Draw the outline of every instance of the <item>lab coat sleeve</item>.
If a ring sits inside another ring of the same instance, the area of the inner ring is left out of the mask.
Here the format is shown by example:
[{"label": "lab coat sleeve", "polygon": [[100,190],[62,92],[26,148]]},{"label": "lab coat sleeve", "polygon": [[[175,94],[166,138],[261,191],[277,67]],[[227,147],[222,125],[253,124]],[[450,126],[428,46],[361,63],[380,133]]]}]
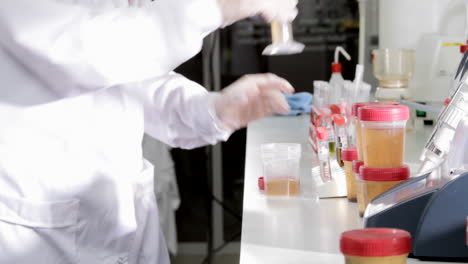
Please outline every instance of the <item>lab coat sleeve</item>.
[{"label": "lab coat sleeve", "polygon": [[[49,84],[61,83],[52,87],[64,96],[89,90],[148,79],[165,75],[200,51],[203,38],[221,25],[222,17],[217,0],[159,0],[137,7],[126,7],[97,10],[52,0],[3,0],[0,5],[0,44],[11,54],[23,63],[25,67],[42,78]],[[78,83],[79,88],[71,88],[63,83]]]},{"label": "lab coat sleeve", "polygon": [[181,75],[174,73],[167,74],[167,76],[153,80],[137,84],[138,87],[131,87],[127,90],[134,96],[137,96],[139,102],[144,105],[145,119],[145,132],[151,136],[173,147],[189,149],[217,143],[219,141],[226,141],[232,133],[232,131],[221,128],[214,112],[214,108],[211,98],[212,94],[198,84],[185,78]]}]

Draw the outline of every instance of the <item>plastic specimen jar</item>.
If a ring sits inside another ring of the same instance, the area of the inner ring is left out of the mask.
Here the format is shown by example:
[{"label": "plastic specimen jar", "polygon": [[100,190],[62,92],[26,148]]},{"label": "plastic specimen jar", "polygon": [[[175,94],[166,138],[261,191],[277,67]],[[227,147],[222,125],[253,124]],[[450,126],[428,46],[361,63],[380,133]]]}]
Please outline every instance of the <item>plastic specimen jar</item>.
[{"label": "plastic specimen jar", "polygon": [[363,183],[364,207],[365,207],[375,198],[381,194],[410,178],[410,171],[408,166],[404,166],[397,168],[371,168],[363,166],[360,169],[360,179]]},{"label": "plastic specimen jar", "polygon": [[348,147],[342,151],[341,157],[344,163],[344,167],[346,176],[347,194],[347,197],[349,201],[356,202],[357,200],[356,193],[355,178],[353,170],[353,161],[357,159],[357,151],[356,147]]},{"label": "plastic specimen jar", "polygon": [[363,161],[356,160],[354,161],[353,162],[353,172],[355,177],[356,195],[359,211],[359,215],[362,217],[364,214],[365,209],[364,192],[364,182],[360,180],[359,173],[360,167],[364,165]]},{"label": "plastic specimen jar", "polygon": [[395,102],[363,102],[359,103],[355,103],[352,108],[352,114],[355,124],[354,123],[356,139],[356,144],[358,152],[358,158],[359,160],[363,160],[362,140],[361,137],[361,127],[360,122],[358,116],[358,112],[359,108],[367,106],[378,105],[399,105],[399,103]]},{"label": "plastic specimen jar", "polygon": [[406,123],[409,118],[409,108],[405,106],[379,105],[360,107],[358,111],[361,128],[361,133],[363,160],[366,167],[379,168],[383,168],[402,167],[404,158],[404,149],[406,129]]},{"label": "plastic specimen jar", "polygon": [[368,229],[353,230],[345,232],[341,235],[340,246],[341,251],[344,255],[346,264],[406,264],[408,255],[411,250],[411,235],[406,231],[398,229],[376,228],[370,228]]},{"label": "plastic specimen jar", "polygon": [[300,189],[300,179],[299,168],[300,170],[301,145],[293,143],[273,143],[271,144],[263,144],[261,147],[261,151],[263,166],[264,188],[264,193],[269,196],[298,196]]}]

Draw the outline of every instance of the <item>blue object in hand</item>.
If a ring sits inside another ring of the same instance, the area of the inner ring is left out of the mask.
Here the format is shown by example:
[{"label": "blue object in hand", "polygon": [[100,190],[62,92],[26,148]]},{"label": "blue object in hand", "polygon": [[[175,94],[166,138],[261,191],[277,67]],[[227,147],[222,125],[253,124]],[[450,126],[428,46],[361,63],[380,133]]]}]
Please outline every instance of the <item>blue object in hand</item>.
[{"label": "blue object in hand", "polygon": [[313,100],[313,95],[307,92],[300,92],[302,93],[289,94],[285,94],[285,96],[291,109],[291,111],[286,115],[292,116],[296,116],[302,114],[307,114],[311,112],[311,108]]}]

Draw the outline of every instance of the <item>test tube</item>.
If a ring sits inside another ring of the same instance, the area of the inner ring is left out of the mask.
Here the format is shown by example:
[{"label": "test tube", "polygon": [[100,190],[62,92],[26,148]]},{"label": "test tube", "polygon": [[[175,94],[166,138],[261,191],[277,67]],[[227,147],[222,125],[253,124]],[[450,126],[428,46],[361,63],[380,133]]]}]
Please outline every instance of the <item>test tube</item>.
[{"label": "test tube", "polygon": [[331,169],[330,164],[329,149],[328,134],[327,129],[323,128],[324,127],[319,127],[318,129],[317,127],[318,145],[318,154],[320,170],[320,174],[323,182],[327,182],[332,181]]},{"label": "test tube", "polygon": [[338,164],[342,167],[344,166],[344,163],[341,156],[341,151],[346,148],[348,147],[348,141],[346,127],[346,121],[344,117],[340,115],[334,114],[333,117],[333,121],[335,133],[336,141],[336,155]]},{"label": "test tube", "polygon": [[304,49],[305,45],[294,40],[293,33],[292,22],[287,22],[273,21],[271,24],[271,28],[272,44],[271,44],[265,48],[262,54],[267,56],[280,55],[288,55],[301,53]]}]

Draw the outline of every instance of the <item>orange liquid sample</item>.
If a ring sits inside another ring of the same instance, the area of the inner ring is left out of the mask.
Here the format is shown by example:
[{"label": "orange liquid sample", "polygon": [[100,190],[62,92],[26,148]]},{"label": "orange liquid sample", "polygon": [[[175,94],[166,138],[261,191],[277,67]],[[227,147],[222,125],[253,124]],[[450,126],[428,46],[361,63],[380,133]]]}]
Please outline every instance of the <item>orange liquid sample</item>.
[{"label": "orange liquid sample", "polygon": [[357,180],[356,183],[356,187],[357,199],[359,211],[359,215],[363,218],[364,214],[366,207],[365,199],[364,194],[364,182],[359,180]]},{"label": "orange liquid sample", "polygon": [[356,142],[358,153],[358,160],[363,160],[363,150],[362,146],[361,129],[362,131],[361,125],[359,120],[356,120],[356,126],[355,124],[356,134]]},{"label": "orange liquid sample", "polygon": [[382,129],[361,127],[361,133],[362,145],[364,156],[364,163],[366,167],[375,168],[394,168],[403,166],[405,136],[405,128]]},{"label": "orange liquid sample", "polygon": [[348,264],[406,264],[407,262],[407,254],[403,254],[405,255],[394,256],[376,257],[369,257],[353,256],[345,255],[345,263]]},{"label": "orange liquid sample", "polygon": [[265,182],[265,194],[271,196],[297,196],[299,193],[299,185],[300,187],[299,181],[291,179],[283,178],[285,179],[279,179],[269,180]]},{"label": "orange liquid sample", "polygon": [[357,196],[356,191],[355,178],[352,166],[352,162],[346,161],[345,160],[344,165],[346,175],[347,193],[347,197],[349,201],[356,202]]},{"label": "orange liquid sample", "polygon": [[364,208],[375,198],[386,191],[403,182],[404,181],[384,181],[380,182],[374,181],[363,181],[364,197]]}]

